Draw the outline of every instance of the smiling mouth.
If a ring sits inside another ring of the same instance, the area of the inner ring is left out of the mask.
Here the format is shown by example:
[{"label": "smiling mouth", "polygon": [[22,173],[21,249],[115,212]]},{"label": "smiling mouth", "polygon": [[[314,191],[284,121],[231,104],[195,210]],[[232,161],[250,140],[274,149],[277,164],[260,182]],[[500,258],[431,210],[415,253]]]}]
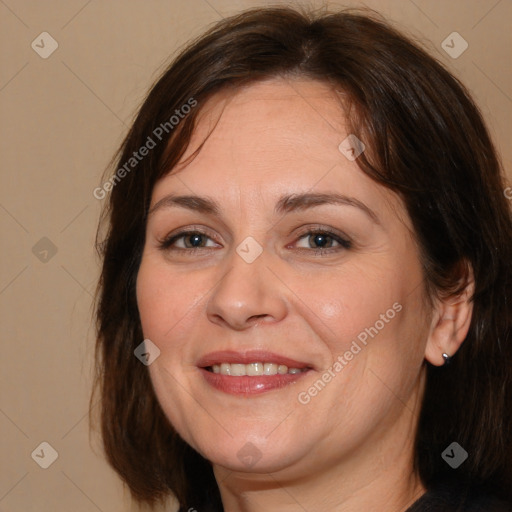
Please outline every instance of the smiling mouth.
[{"label": "smiling mouth", "polygon": [[230,350],[224,350],[211,353],[200,358],[196,364],[204,380],[210,387],[222,392],[246,398],[285,388],[297,382],[315,369],[311,364],[265,350],[236,351]]},{"label": "smiling mouth", "polygon": [[221,363],[205,367],[205,370],[215,374],[237,377],[244,376],[252,376],[256,377],[261,376],[268,376],[303,373],[309,370],[309,367],[300,368],[288,367],[287,365],[267,362],[254,362],[249,364],[231,363]]}]

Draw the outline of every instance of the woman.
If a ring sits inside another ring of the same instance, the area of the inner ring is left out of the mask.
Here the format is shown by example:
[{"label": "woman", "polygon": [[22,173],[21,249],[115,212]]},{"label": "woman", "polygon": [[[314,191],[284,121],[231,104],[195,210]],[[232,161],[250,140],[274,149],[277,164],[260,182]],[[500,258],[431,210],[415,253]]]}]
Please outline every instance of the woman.
[{"label": "woman", "polygon": [[376,17],[345,12],[319,16],[285,8],[252,10],[223,21],[184,50],[152,88],[118,154],[116,171],[98,192],[112,191],[104,218],[109,228],[101,245],[103,261],[98,310],[98,387],[102,400],[102,432],[107,458],[140,503],[154,504],[174,494],[183,510],[214,511],[311,510],[392,512],[510,510],[511,446],[512,221],[498,158],[478,110],[462,85],[434,59]]}]

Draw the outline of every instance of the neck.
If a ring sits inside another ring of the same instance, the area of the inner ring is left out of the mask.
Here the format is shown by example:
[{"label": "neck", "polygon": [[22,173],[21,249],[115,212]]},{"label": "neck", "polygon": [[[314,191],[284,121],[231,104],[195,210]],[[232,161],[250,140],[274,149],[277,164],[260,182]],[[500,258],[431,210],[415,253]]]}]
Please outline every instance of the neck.
[{"label": "neck", "polygon": [[296,481],[292,482],[280,480],[278,474],[265,474],[249,480],[232,473],[225,472],[221,475],[216,469],[216,477],[227,477],[220,489],[225,512],[260,512],[270,510],[279,510],[283,512],[297,512],[297,510],[317,510],[319,506],[323,511],[340,512],[359,512],[363,510],[379,510],[379,512],[404,512],[426,491],[418,476],[401,468],[401,471],[390,471],[386,469],[359,486],[354,484],[344,485],[342,477],[328,479],[323,475],[315,475],[318,477],[305,482]]}]

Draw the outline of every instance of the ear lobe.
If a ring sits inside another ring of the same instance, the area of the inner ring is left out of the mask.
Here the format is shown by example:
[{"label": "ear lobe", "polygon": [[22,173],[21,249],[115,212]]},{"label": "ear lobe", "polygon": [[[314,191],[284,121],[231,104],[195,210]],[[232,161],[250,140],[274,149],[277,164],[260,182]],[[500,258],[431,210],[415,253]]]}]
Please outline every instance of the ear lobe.
[{"label": "ear lobe", "polygon": [[440,299],[433,313],[430,330],[425,351],[425,358],[432,364],[436,366],[442,366],[444,363],[443,353],[447,354],[451,357],[457,352],[467,335],[471,321],[473,309],[473,303],[471,299],[474,292],[474,278],[472,270],[470,268],[466,286],[463,292],[459,295],[454,297],[452,296],[445,299]]}]

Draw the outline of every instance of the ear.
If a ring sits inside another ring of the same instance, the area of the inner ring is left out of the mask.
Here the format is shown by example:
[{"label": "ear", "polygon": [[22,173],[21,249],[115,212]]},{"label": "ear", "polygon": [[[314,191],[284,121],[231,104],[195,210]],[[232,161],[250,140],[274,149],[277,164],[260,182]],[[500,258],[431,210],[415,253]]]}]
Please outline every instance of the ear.
[{"label": "ear", "polygon": [[444,364],[443,353],[447,354],[451,357],[457,352],[467,335],[471,321],[473,307],[472,298],[474,291],[474,275],[471,266],[467,265],[468,273],[465,287],[462,293],[456,296],[451,296],[444,299],[438,299],[433,314],[429,334],[425,351],[425,358],[432,364],[436,366],[441,366]]}]

